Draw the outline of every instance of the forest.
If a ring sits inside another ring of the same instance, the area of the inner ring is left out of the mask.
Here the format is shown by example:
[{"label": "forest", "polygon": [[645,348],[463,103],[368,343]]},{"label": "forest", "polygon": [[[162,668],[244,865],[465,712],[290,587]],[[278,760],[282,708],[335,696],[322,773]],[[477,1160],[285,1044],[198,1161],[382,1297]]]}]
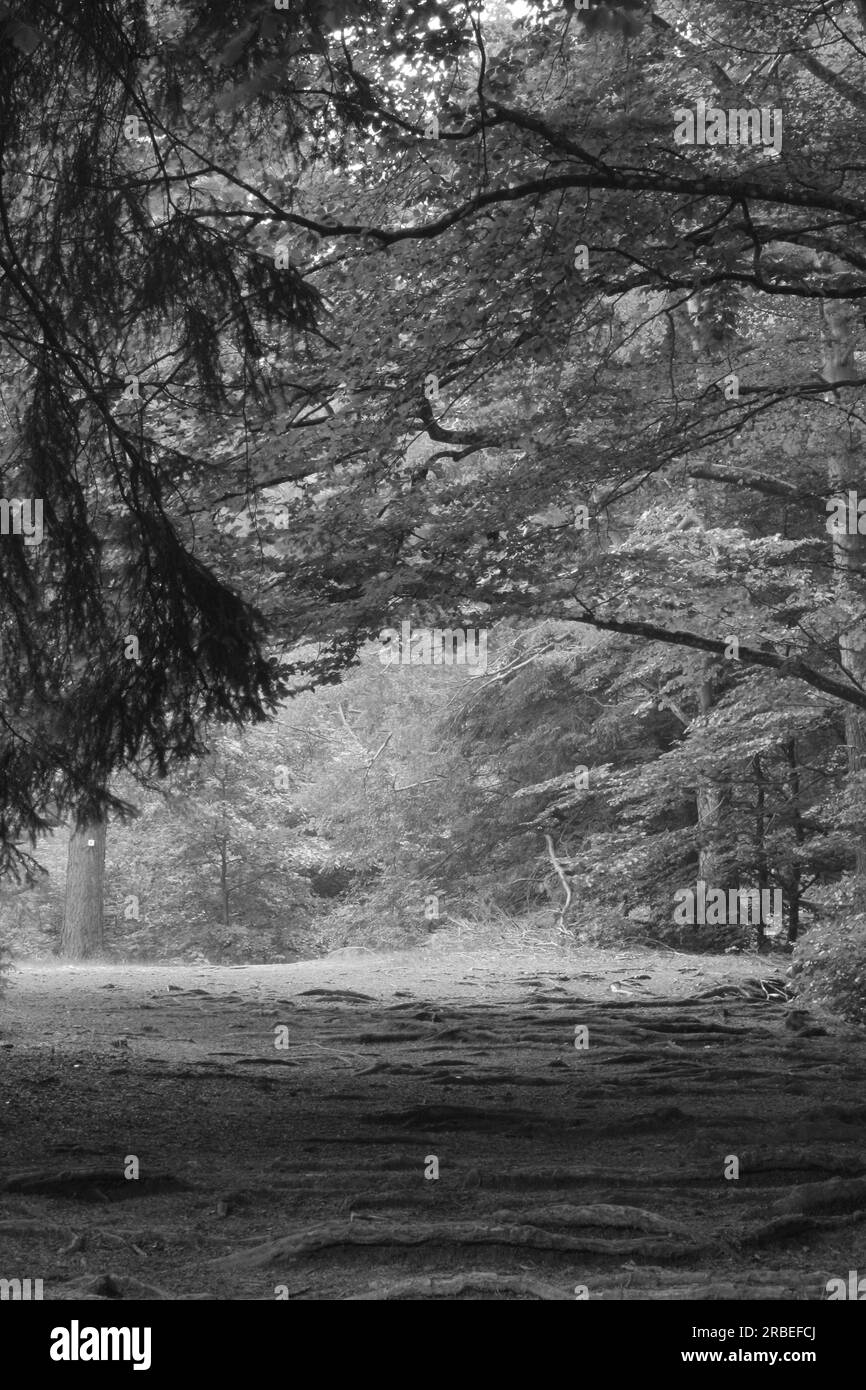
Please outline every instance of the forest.
[{"label": "forest", "polygon": [[[558,1093],[525,1093],[512,1123],[553,1125],[545,1193],[486,1195],[498,1209],[436,1213],[416,1267],[389,1191],[364,1190],[399,1253],[367,1255],[326,1204],[327,1170],[299,1157],[280,1212],[249,1227],[255,1197],[220,1199],[264,1245],[221,1253],[195,1284],[219,1298],[507,1298],[624,1297],[613,1266],[635,1260],[635,1299],[835,1298],[866,1216],[861,1083],[866,1073],[866,226],[866,0],[19,0],[0,6],[0,1016],[8,1093],[46,1062],[92,1069],[93,1121],[31,1119],[5,1155],[8,1233],[26,1265],[26,1220],[59,1221],[70,1234],[66,1297],[184,1298],[157,1182],[131,1265],[110,1275],[97,1238],[85,1272],[74,1266],[83,1227],[55,1209],[125,1181],[98,1121],[98,1089],[115,1084],[129,1100],[118,1153],[140,1154],[132,1071],[171,1064],[189,1078],[273,986],[277,1025],[310,1015],[292,1081],[318,1135],[333,1066],[373,1080],[383,1144],[458,1145],[469,1173],[505,1163],[508,1111],[446,1105],[435,1086],[463,1084],[454,1054],[427,1076],[411,1046],[439,1023],[498,1058],[489,1086],[553,1085],[532,1052],[490,1040],[519,1016],[532,1037],[566,1007],[564,1066],[574,1067],[584,1023],[621,1070],[615,1114],[593,1129],[584,1205],[564,1189],[570,1113]],[[721,1254],[709,1209],[653,1204],[710,1139],[722,1192],[737,1154],[753,1184]],[[188,1056],[180,1036],[150,1056],[136,1010],[148,1006],[161,1037],[168,990],[195,1010],[224,1008]],[[631,1129],[674,1145],[603,1183],[613,1142]],[[809,1050],[800,1133],[778,1095],[792,1042]],[[722,1079],[705,1116],[693,1114],[690,1029]],[[311,1259],[299,1293],[276,1294],[248,1270]],[[178,1176],[178,1115],[151,1142],[151,1161]],[[43,1140],[58,1126],[88,1166],[58,1173]],[[134,1012],[112,1023],[93,991],[118,989]],[[67,1035],[46,1021],[49,982],[76,1025]],[[638,1053],[675,1069],[647,1094]],[[744,1096],[770,1128],[734,1134]],[[459,1236],[489,1251],[455,1266]],[[762,1286],[744,1250],[775,1260]],[[407,1205],[433,1202],[429,1171]],[[239,1089],[224,1114],[251,1120]],[[235,1193],[239,1152],[219,1180]],[[217,1138],[195,1119],[202,1154]]]}]

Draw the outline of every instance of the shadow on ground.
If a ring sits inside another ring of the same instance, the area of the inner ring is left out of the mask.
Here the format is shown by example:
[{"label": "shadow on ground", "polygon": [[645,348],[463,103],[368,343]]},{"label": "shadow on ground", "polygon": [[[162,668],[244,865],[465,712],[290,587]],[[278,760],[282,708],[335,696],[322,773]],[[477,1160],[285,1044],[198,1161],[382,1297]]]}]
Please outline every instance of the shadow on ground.
[{"label": "shadow on ground", "polygon": [[435,947],[420,951],[262,967],[27,966],[15,973],[1,1011],[0,1278],[43,1278],[45,1298],[424,1299],[821,1299],[829,1281],[861,1265],[866,1214],[866,1038],[851,1028],[823,1027],[787,1002],[782,960],[563,950],[470,953]]}]

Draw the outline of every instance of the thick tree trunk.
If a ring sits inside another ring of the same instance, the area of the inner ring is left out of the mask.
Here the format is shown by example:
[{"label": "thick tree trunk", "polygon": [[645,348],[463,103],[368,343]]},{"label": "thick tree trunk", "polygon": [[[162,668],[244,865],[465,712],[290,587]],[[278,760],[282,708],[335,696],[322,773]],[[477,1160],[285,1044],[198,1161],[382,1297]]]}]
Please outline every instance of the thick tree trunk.
[{"label": "thick tree trunk", "polygon": [[[866,685],[866,538],[857,531],[831,530],[835,589],[840,616],[839,656],[844,668],[854,680]],[[852,490],[861,501],[866,493],[866,477],[857,420],[853,413],[857,405],[856,393],[849,389],[841,400],[834,394],[826,399],[839,410],[839,423],[834,444],[828,450],[828,483],[831,496],[847,496]],[[856,381],[858,374],[854,358],[854,338],[857,316],[851,303],[831,301],[821,306],[824,378],[829,382]],[[846,705],[845,730],[849,772],[852,776],[866,768],[866,713]],[[859,822],[854,841],[855,863],[855,902],[860,909],[866,908],[866,791],[862,791]]]},{"label": "thick tree trunk", "polygon": [[69,836],[65,902],[59,954],[66,959],[84,959],[96,955],[102,948],[104,875],[106,834],[105,821],[92,821],[73,828]]}]

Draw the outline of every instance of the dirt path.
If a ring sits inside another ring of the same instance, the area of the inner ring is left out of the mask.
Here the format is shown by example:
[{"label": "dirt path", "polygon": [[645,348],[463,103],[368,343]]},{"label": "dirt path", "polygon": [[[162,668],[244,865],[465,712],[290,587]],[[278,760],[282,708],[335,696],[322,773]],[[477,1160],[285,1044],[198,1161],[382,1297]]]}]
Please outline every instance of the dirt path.
[{"label": "dirt path", "polygon": [[[0,1278],[43,1278],[45,1299],[96,1297],[573,1299],[582,1287],[590,1298],[822,1298],[828,1280],[862,1264],[866,1211],[866,1039],[846,1028],[823,1032],[784,1004],[780,960],[586,951],[461,952],[434,943],[428,950],[390,955],[346,955],[286,967],[20,967],[0,1008],[0,1252]],[[123,1178],[131,1154],[140,1162],[138,1181]]]}]

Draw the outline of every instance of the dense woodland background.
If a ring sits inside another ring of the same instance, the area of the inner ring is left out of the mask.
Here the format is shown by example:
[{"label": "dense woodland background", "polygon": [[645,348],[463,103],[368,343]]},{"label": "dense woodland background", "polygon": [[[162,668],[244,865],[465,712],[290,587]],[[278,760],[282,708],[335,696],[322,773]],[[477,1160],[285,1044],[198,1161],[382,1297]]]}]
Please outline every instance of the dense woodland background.
[{"label": "dense woodland background", "polygon": [[[794,969],[803,989],[852,1019],[866,1016],[866,514],[843,532],[828,526],[836,496],[864,498],[866,5],[840,0],[468,4],[461,0],[286,0],[285,5],[44,1],[0,11],[0,461],[3,497],[42,499],[45,539],[0,536],[0,813],[2,938],[14,953],[139,959],[286,960],[347,944],[415,944],[433,930],[753,949],[797,943]],[[781,934],[674,925],[673,893],[697,882],[783,891]],[[487,632],[487,669],[382,664],[379,633],[402,623]],[[781,112],[783,146],[676,145],[674,111],[698,104]]]}]

